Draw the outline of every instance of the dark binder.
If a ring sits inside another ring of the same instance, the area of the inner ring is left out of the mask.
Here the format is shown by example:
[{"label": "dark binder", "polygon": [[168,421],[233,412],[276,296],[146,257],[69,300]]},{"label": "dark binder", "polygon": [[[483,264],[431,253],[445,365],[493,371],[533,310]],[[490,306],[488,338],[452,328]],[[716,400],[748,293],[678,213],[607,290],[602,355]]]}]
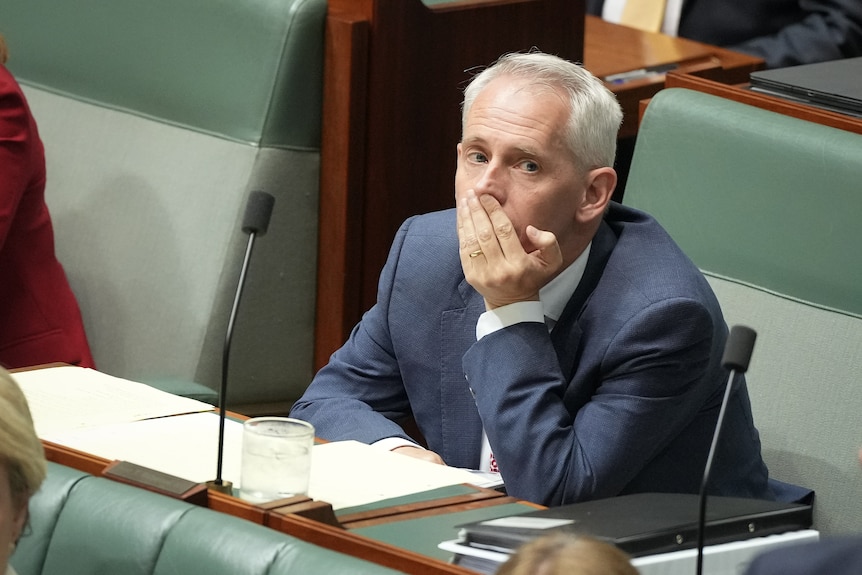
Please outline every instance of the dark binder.
[{"label": "dark binder", "polygon": [[[697,547],[698,494],[642,493],[560,506],[510,517],[459,525],[462,545],[511,552],[525,542],[551,531],[559,531],[588,535],[614,544],[634,557]],[[712,496],[707,501],[705,543],[711,545],[810,528],[812,524],[812,505]]]},{"label": "dark binder", "polygon": [[811,105],[820,108],[855,116],[862,117],[862,57],[856,57],[776,69],[758,71],[750,74],[750,84],[752,90]]}]

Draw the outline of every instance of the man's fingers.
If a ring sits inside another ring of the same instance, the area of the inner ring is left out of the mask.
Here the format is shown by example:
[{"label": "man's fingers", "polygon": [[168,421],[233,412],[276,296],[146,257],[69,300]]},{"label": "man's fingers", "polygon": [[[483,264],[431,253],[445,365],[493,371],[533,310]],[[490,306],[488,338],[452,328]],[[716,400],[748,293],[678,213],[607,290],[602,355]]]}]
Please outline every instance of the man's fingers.
[{"label": "man's fingers", "polygon": [[[466,196],[467,203],[478,246],[477,249],[481,249],[486,257],[496,257],[500,252],[499,242],[495,232],[494,225],[487,211],[486,202],[490,200],[496,203],[493,199],[485,195],[478,197],[471,189]],[[496,204],[498,208],[500,204]]]},{"label": "man's fingers", "polygon": [[479,202],[488,218],[488,223],[490,227],[489,232],[492,236],[494,240],[494,245],[499,246],[504,257],[511,258],[523,254],[523,249],[516,229],[498,201],[492,196],[488,195],[484,195],[479,198]]},{"label": "man's fingers", "polygon": [[558,243],[556,237],[552,232],[540,230],[531,225],[527,225],[526,232],[531,242],[537,249],[532,255],[536,256],[545,263],[555,269],[562,263],[562,254]]},{"label": "man's fingers", "polygon": [[457,228],[459,243],[459,252],[463,267],[468,264],[470,260],[477,256],[481,249],[476,234],[470,209],[465,198],[459,202],[456,208],[457,220]]}]

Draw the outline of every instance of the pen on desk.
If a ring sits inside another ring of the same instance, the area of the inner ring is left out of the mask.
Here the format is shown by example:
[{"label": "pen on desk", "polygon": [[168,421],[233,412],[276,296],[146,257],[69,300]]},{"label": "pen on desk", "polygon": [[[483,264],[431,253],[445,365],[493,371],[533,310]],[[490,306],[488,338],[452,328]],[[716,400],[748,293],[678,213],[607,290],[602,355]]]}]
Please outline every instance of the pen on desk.
[{"label": "pen on desk", "polygon": [[605,76],[603,81],[614,84],[620,84],[636,80],[658,76],[678,67],[677,63],[667,64],[652,66]]}]

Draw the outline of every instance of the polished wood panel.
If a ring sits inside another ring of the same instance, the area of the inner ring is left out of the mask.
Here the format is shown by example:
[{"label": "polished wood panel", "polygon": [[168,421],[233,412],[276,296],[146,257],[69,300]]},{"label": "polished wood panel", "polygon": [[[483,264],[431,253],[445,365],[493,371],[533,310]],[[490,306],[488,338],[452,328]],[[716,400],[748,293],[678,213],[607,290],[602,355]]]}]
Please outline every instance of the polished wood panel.
[{"label": "polished wood panel", "polygon": [[460,510],[472,509],[478,506],[493,505],[517,501],[513,498],[509,497],[498,491],[474,486],[474,491],[467,494],[396,505],[347,514],[341,514],[337,517],[341,525],[349,529],[360,528],[396,520],[403,520],[451,512],[455,509]]},{"label": "polished wood panel", "polygon": [[[584,66],[595,75],[601,78],[635,70],[672,66],[678,71],[702,73],[729,83],[747,81],[750,72],[764,68],[762,59],[718,47],[686,39],[648,32],[607,22],[595,16],[586,16],[585,24]],[[619,138],[633,137],[637,131],[639,102],[652,96],[664,87],[665,73],[659,72],[631,80],[605,83],[616,95],[624,111],[624,119]]]},{"label": "polished wood panel", "polygon": [[862,118],[822,109],[812,106],[749,90],[748,78],[739,83],[727,83],[694,73],[672,72],[667,74],[665,87],[677,87],[690,89],[707,93],[801,119],[856,133],[862,135]]},{"label": "polished wood panel", "polygon": [[426,6],[419,0],[330,0],[327,19],[321,162],[320,233],[314,367],[325,365],[330,354],[341,345],[360,316],[375,301],[377,279],[398,226],[407,216],[452,207],[454,194],[455,147],[460,138],[461,91],[477,66],[490,64],[503,53],[538,48],[579,62],[583,55],[584,0],[471,0]]}]

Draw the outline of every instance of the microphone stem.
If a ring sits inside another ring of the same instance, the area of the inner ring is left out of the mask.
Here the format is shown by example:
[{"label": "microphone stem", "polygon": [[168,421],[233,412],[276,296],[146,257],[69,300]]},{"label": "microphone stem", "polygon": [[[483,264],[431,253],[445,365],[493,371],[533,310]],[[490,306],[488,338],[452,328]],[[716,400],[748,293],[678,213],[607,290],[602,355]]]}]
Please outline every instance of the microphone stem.
[{"label": "microphone stem", "polygon": [[698,529],[697,530],[698,539],[697,544],[697,560],[696,575],[702,575],[703,561],[703,553],[705,534],[707,488],[713,460],[721,432],[730,394],[732,390],[732,385],[736,375],[736,370],[731,370],[729,374],[715,429],[707,459],[701,485],[699,499]]},{"label": "microphone stem", "polygon": [[224,447],[224,435],[226,412],[226,397],[230,349],[233,329],[238,309],[256,234],[253,230],[249,235],[246,251],[242,264],[236,292],[229,318],[223,350],[221,386],[219,396],[219,434],[216,478],[213,482],[220,487],[223,483],[222,474]]}]

